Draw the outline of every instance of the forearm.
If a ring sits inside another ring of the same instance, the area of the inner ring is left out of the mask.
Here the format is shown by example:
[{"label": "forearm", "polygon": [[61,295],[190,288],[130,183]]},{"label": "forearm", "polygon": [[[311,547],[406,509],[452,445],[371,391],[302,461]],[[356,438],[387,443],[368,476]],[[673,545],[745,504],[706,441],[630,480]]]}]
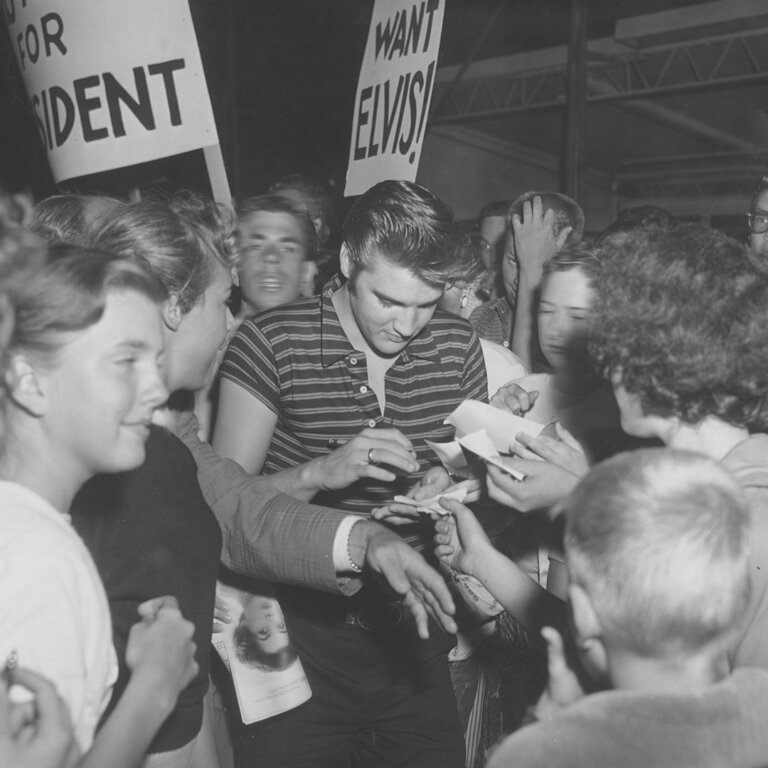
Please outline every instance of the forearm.
[{"label": "forearm", "polygon": [[240,506],[221,523],[223,538],[222,562],[234,572],[281,583],[297,585],[334,593],[352,594],[360,588],[360,582],[348,573],[339,573],[334,566],[333,549],[338,529],[346,513],[308,504],[272,490],[263,494],[258,509],[250,509]]},{"label": "forearm", "polygon": [[528,632],[536,634],[542,626],[548,625],[560,628],[565,624],[565,603],[540,586],[517,565],[503,554],[492,548],[483,557],[474,559],[467,567],[466,572],[478,579],[496,598],[502,606],[520,622]]},{"label": "forearm", "polygon": [[527,370],[533,370],[532,361],[531,341],[534,318],[533,314],[535,293],[540,282],[542,274],[541,268],[536,267],[527,269],[520,274],[513,326],[511,344],[512,352],[518,356]]},{"label": "forearm", "polygon": [[198,468],[198,479],[205,499],[219,522],[223,537],[222,562],[233,572],[279,582],[311,587],[322,591],[349,594],[359,590],[359,580],[350,578],[348,574],[337,575],[332,560],[333,544],[338,527],[346,516],[343,512],[305,503],[282,493],[270,485],[267,477],[249,475],[235,461],[220,458],[207,443],[200,441],[197,435],[197,421],[187,413],[177,423],[177,435],[191,451]]},{"label": "forearm", "polygon": [[322,488],[322,470],[318,459],[268,475],[262,475],[265,487],[284,493],[302,501],[309,502]]},{"label": "forearm", "polygon": [[98,733],[90,750],[83,756],[78,764],[78,768],[133,768],[141,764],[156,732],[174,708],[177,698],[159,694],[153,682],[142,677],[136,677],[131,679],[113,712]]}]

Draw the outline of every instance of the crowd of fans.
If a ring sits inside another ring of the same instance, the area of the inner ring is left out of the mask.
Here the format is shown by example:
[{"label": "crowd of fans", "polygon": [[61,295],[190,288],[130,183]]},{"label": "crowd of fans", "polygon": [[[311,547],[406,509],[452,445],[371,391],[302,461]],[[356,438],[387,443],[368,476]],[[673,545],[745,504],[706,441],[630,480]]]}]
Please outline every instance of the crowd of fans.
[{"label": "crowd of fans", "polygon": [[[381,181],[355,200],[339,229],[333,197],[322,185],[294,174],[232,207],[191,192],[127,201],[104,195],[61,194],[36,202],[0,195],[0,571],[0,765],[22,768],[116,767],[195,768],[578,766],[764,766],[768,760],[768,456],[768,178],[759,183],[747,213],[744,243],[651,206],[626,210],[596,238],[585,239],[585,216],[577,201],[554,191],[531,191],[483,206],[475,233],[465,234],[442,199],[412,182]],[[313,696],[296,708],[244,725],[227,670],[211,648],[213,626],[232,625],[237,657],[267,673],[301,662]],[[469,399],[538,424],[538,434],[510,433],[498,459],[443,467],[433,446],[455,437],[447,416]],[[240,617],[230,615],[216,591],[219,584],[255,585]]]}]

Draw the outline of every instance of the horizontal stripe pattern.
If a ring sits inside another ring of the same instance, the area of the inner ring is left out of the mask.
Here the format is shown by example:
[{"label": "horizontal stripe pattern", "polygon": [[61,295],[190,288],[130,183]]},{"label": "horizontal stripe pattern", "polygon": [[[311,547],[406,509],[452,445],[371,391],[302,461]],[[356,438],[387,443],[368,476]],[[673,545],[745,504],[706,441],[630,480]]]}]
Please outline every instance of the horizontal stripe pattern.
[{"label": "horizontal stripe pattern", "polygon": [[[457,317],[438,310],[420,335],[411,341],[386,374],[386,407],[382,417],[375,393],[367,385],[366,356],[352,347],[342,330],[328,291],[323,295],[271,310],[244,321],[231,343],[221,368],[221,376],[241,386],[277,414],[278,420],[263,471],[271,474],[329,453],[328,440],[349,440],[366,427],[398,428],[414,443],[421,473],[438,460],[424,440],[443,441],[453,437],[453,428],[442,421],[466,398],[487,400],[485,371],[479,340],[469,324]],[[366,480],[337,492],[319,494],[313,501],[364,514],[402,492],[416,480],[415,475],[392,484]]]}]

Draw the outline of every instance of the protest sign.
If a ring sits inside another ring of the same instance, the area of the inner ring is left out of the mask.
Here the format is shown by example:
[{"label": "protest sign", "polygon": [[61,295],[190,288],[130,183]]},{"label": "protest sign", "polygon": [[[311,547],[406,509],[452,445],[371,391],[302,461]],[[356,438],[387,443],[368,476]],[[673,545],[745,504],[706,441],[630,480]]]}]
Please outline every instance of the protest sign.
[{"label": "protest sign", "polygon": [[437,63],[444,11],[444,0],[376,0],[356,94],[345,196],[361,194],[377,182],[387,179],[415,180],[417,172]]},{"label": "protest sign", "polygon": [[35,120],[48,154],[49,162],[56,181],[140,163],[201,148],[219,145],[216,129],[187,0],[0,0],[12,45],[30,99]]}]

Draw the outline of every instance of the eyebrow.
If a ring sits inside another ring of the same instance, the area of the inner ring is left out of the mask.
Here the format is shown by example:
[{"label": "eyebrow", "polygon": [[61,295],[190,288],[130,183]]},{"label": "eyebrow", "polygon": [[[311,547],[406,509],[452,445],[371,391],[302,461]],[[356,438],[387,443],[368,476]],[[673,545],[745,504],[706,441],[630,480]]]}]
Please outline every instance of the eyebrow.
[{"label": "eyebrow", "polygon": [[[299,238],[292,236],[283,236],[278,238],[277,239],[281,242],[302,243],[303,241]],[[264,240],[268,239],[266,235],[257,232],[251,235],[249,239],[252,240]]]},{"label": "eyebrow", "polygon": [[[379,299],[387,303],[403,307],[407,305],[403,302],[392,298],[378,291],[372,290],[373,294]],[[419,308],[428,308],[432,306],[436,306],[442,297],[442,294],[441,296],[432,301],[416,305]]]},{"label": "eyebrow", "polygon": [[148,350],[150,347],[150,345],[142,340],[129,339],[120,342],[116,344],[116,348],[126,348],[140,350]]},{"label": "eyebrow", "polygon": [[[587,306],[579,305],[565,305],[565,309],[578,310],[591,310],[591,307]],[[539,303],[540,307],[541,305],[554,306],[558,306],[553,302],[547,301],[542,299]]]}]

